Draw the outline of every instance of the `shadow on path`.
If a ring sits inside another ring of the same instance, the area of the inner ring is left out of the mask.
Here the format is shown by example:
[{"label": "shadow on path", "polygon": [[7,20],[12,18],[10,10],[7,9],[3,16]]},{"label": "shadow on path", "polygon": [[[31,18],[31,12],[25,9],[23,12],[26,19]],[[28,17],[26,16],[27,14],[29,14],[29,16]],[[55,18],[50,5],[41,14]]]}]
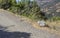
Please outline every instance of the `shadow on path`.
[{"label": "shadow on path", "polygon": [[[13,32],[3,31],[6,29],[2,30],[4,29],[0,30],[0,38],[30,38],[30,34],[32,33],[20,32]],[[0,26],[0,29],[5,27]]]}]

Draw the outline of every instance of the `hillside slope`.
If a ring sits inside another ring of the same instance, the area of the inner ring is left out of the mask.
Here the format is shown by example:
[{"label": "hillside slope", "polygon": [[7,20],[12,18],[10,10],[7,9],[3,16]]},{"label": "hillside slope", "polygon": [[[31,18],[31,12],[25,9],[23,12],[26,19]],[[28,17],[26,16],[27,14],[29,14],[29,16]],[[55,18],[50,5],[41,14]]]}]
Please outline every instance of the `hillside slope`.
[{"label": "hillside slope", "polygon": [[51,15],[52,16],[60,16],[60,0],[36,0],[38,5],[39,7],[40,5],[41,11],[46,12],[46,13]]}]

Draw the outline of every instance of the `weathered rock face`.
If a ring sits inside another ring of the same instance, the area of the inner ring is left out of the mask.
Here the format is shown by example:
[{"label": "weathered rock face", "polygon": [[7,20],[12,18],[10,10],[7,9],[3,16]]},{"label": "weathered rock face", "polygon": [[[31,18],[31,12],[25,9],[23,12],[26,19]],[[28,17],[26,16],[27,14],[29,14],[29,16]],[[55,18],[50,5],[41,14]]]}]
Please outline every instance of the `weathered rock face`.
[{"label": "weathered rock face", "polygon": [[45,12],[45,14],[52,17],[53,16],[60,16],[59,12],[60,14],[60,0],[36,0],[36,1],[39,7],[40,6],[41,7],[41,11]]}]

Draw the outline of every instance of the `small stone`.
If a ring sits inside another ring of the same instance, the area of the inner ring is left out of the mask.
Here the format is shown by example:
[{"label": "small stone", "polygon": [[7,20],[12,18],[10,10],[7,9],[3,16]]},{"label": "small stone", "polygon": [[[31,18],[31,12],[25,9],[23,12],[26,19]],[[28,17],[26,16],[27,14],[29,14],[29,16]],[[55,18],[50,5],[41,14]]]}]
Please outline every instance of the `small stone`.
[{"label": "small stone", "polygon": [[44,20],[39,21],[37,23],[42,27],[46,26],[46,24]]}]

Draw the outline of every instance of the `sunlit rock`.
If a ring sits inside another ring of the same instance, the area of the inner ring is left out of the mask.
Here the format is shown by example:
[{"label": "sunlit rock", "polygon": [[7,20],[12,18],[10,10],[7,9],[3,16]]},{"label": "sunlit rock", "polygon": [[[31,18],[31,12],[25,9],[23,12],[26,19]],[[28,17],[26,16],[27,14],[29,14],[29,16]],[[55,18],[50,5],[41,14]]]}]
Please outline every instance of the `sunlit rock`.
[{"label": "sunlit rock", "polygon": [[41,27],[45,27],[46,26],[46,22],[43,20],[37,22]]}]

